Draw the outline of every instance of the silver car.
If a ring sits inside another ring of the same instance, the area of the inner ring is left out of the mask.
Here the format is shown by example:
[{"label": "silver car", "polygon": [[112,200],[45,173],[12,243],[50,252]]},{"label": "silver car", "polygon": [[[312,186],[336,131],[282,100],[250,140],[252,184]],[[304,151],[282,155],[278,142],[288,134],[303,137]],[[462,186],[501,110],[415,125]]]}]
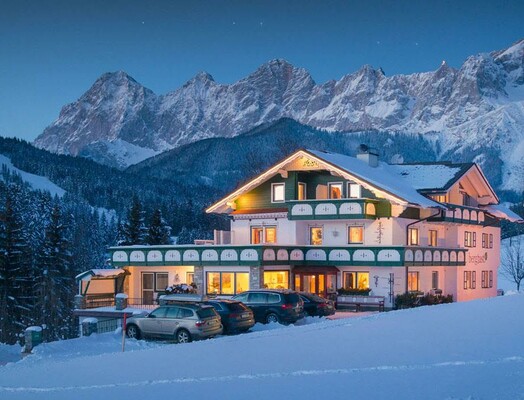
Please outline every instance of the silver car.
[{"label": "silver car", "polygon": [[180,343],[186,343],[195,340],[210,338],[216,335],[222,334],[223,330],[220,317],[214,308],[210,306],[203,306],[195,304],[178,304],[158,307],[146,316],[139,316],[128,318],[126,326],[126,332],[128,337],[137,339],[151,337],[173,339]]}]

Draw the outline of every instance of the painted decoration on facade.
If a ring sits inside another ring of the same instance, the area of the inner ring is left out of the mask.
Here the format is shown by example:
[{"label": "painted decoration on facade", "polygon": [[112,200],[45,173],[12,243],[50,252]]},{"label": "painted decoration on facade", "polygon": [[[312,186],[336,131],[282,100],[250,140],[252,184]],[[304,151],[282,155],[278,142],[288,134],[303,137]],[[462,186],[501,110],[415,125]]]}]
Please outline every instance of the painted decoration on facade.
[{"label": "painted decoration on facade", "polygon": [[275,252],[274,250],[270,249],[265,249],[263,255],[263,260],[266,261],[273,261],[276,259]]},{"label": "painted decoration on facade", "polygon": [[450,262],[456,262],[457,260],[457,255],[455,251],[451,251],[453,252],[450,252]]},{"label": "painted decoration on facade", "polygon": [[477,213],[475,210],[472,210],[470,214],[470,217],[471,221],[475,221],[476,222],[478,218]]},{"label": "painted decoration on facade", "polygon": [[431,262],[432,260],[432,252],[430,250],[426,250],[424,253],[424,261],[427,262]]},{"label": "painted decoration on facade", "polygon": [[353,202],[351,203],[344,203],[340,205],[339,213],[342,214],[362,214],[362,208],[360,204],[358,203]]},{"label": "painted decoration on facade", "polygon": [[294,261],[299,261],[304,260],[304,256],[303,252],[299,249],[295,249],[291,251],[290,255],[290,259]]},{"label": "painted decoration on facade", "polygon": [[380,250],[377,256],[377,261],[381,262],[393,262],[400,261],[400,253],[396,250]]},{"label": "painted decoration on facade", "polygon": [[336,207],[335,204],[331,203],[320,203],[322,204],[318,204],[315,208],[315,214],[318,215],[336,215],[337,213]]},{"label": "painted decoration on facade", "polygon": [[136,251],[132,251],[130,255],[130,261],[133,262],[144,262],[145,260],[145,255],[143,251],[142,251],[134,250]]},{"label": "painted decoration on facade", "polygon": [[442,254],[442,262],[445,263],[449,262],[449,252],[447,251],[443,251]]},{"label": "painted decoration on facade", "polygon": [[197,251],[195,250],[185,250],[183,254],[183,258],[184,262],[188,261],[190,262],[199,261],[199,256]]},{"label": "painted decoration on facade", "polygon": [[179,251],[175,250],[170,250],[165,253],[165,261],[181,261],[181,256]]},{"label": "painted decoration on facade", "polygon": [[126,252],[124,251],[115,251],[112,258],[114,262],[127,262],[128,260],[128,256]]},{"label": "painted decoration on facade", "polygon": [[406,250],[405,253],[405,261],[412,262],[414,260],[413,251],[411,250]]},{"label": "painted decoration on facade", "polygon": [[462,219],[462,213],[460,209],[458,207],[456,210],[455,208],[454,217],[456,219]]},{"label": "painted decoration on facade", "polygon": [[484,222],[485,218],[484,212],[479,211],[478,214],[478,221],[479,223]]},{"label": "painted decoration on facade", "polygon": [[312,249],[307,251],[306,256],[306,260],[323,261],[327,260],[326,259],[326,253],[324,250],[318,249]]},{"label": "painted decoration on facade", "polygon": [[223,250],[220,257],[221,261],[238,261],[238,255],[236,251],[231,249],[226,249],[228,250]]},{"label": "painted decoration on facade", "polygon": [[240,255],[240,260],[243,261],[258,261],[258,254],[256,250],[254,249],[243,249]]},{"label": "painted decoration on facade", "polygon": [[420,250],[416,250],[415,253],[415,262],[422,262],[423,260],[423,252]]},{"label": "painted decoration on facade", "polygon": [[287,250],[283,249],[279,249],[277,253],[277,260],[283,261],[287,261],[289,259],[289,255]]},{"label": "painted decoration on facade", "polygon": [[162,262],[162,253],[158,250],[152,250],[147,253],[147,261],[150,262]]},{"label": "painted decoration on facade", "polygon": [[458,252],[458,258],[457,256],[458,262],[463,262],[465,261],[465,257],[464,252]]},{"label": "painted decoration on facade", "polygon": [[353,261],[368,261],[366,262],[374,261],[375,259],[374,253],[370,250],[356,250],[353,254]]},{"label": "painted decoration on facade", "polygon": [[349,251],[342,249],[334,249],[336,250],[331,250],[329,254],[329,260],[332,261],[350,261],[350,255]]},{"label": "painted decoration on facade", "polygon": [[309,215],[313,215],[313,210],[310,204],[297,204],[292,207],[291,212],[292,215],[305,215],[305,216]]},{"label": "painted decoration on facade", "polygon": [[462,217],[465,220],[469,220],[470,218],[470,214],[469,210],[465,209],[467,210],[463,210]]},{"label": "painted decoration on facade", "polygon": [[218,252],[215,250],[204,250],[202,253],[202,261],[218,261]]},{"label": "painted decoration on facade", "polygon": [[433,254],[433,262],[440,262],[441,260],[441,252],[439,251],[435,251]]},{"label": "painted decoration on facade", "polygon": [[376,235],[376,239],[375,242],[379,244],[383,243],[382,242],[382,239],[384,235],[384,227],[382,222],[380,220],[377,225],[377,229],[375,231]]},{"label": "painted decoration on facade", "polygon": [[376,215],[376,211],[375,206],[373,203],[367,203],[366,208],[366,214],[371,215]]}]

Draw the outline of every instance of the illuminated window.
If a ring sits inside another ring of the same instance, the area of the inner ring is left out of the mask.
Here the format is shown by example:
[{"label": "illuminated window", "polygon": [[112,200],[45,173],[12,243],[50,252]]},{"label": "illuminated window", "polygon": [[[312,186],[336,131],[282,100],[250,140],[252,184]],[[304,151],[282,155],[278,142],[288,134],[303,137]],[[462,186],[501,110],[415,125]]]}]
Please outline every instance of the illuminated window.
[{"label": "illuminated window", "polygon": [[276,227],[274,226],[263,227],[259,226],[251,226],[251,244],[272,243],[276,243]]},{"label": "illuminated window", "polygon": [[299,181],[298,185],[297,198],[297,200],[304,200],[307,198],[306,191],[306,184],[304,183],[300,183]]},{"label": "illuminated window", "polygon": [[323,233],[323,228],[321,227],[310,227],[310,244],[313,245],[322,245]]},{"label": "illuminated window", "polygon": [[436,247],[437,245],[437,236],[438,234],[436,230],[429,230],[428,235],[428,246]]},{"label": "illuminated window", "polygon": [[194,273],[192,272],[187,272],[186,275],[186,284],[191,285],[193,282],[194,284]]},{"label": "illuminated window", "polygon": [[275,183],[273,184],[272,185],[272,201],[273,203],[280,202],[284,202],[285,200],[285,184],[283,183]]},{"label": "illuminated window", "polygon": [[409,228],[408,232],[409,238],[409,245],[419,245],[419,232],[417,228]]},{"label": "illuminated window", "polygon": [[352,244],[357,243],[363,243],[364,241],[363,236],[364,228],[361,226],[350,226],[348,229],[348,243]]},{"label": "illuminated window", "polygon": [[476,271],[464,271],[464,284],[463,288],[466,289],[475,289],[476,287]]},{"label": "illuminated window", "polygon": [[369,272],[343,272],[343,283],[345,289],[369,289]]},{"label": "illuminated window", "polygon": [[276,243],[276,227],[265,227],[265,243]]},{"label": "illuminated window", "polygon": [[289,289],[289,271],[264,271],[264,287],[271,289]]},{"label": "illuminated window", "polygon": [[354,183],[348,183],[348,197],[351,198],[361,198],[361,185]]},{"label": "illuminated window", "polygon": [[261,227],[251,227],[251,244],[259,244],[263,242],[263,228]]},{"label": "illuminated window", "polygon": [[249,289],[249,273],[219,272],[207,272],[207,294],[216,294],[231,295],[245,291]]},{"label": "illuminated window", "polygon": [[338,199],[342,198],[342,190],[343,184],[341,183],[329,183],[328,186],[329,199]]},{"label": "illuminated window", "polygon": [[160,292],[165,290],[168,286],[168,273],[155,273],[155,288],[157,292]]},{"label": "illuminated window", "polygon": [[435,195],[431,195],[430,197],[435,200],[442,203],[446,203],[447,201],[447,195],[445,194],[437,194]]},{"label": "illuminated window", "polygon": [[408,272],[408,291],[419,291],[419,272]]}]

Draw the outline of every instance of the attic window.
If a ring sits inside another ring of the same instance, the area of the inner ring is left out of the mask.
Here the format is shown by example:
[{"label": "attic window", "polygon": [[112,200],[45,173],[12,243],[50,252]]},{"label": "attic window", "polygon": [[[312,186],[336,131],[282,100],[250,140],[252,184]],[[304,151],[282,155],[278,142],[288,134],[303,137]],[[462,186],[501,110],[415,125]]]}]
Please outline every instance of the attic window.
[{"label": "attic window", "polygon": [[275,183],[273,184],[272,185],[272,200],[271,198],[272,203],[283,202],[285,201],[285,184],[283,183]]}]

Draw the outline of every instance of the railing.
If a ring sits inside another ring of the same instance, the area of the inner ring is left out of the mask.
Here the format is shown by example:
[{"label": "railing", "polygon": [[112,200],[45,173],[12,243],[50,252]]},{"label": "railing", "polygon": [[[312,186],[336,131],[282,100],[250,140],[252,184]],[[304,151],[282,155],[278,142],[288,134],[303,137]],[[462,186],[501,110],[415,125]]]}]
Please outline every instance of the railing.
[{"label": "railing", "polygon": [[430,218],[429,221],[442,221],[454,223],[477,225],[492,225],[497,223],[490,216],[486,214],[484,210],[474,207],[465,206],[447,203],[444,203],[448,210],[442,210],[440,215]]},{"label": "railing", "polygon": [[113,318],[115,319],[110,319],[99,321],[97,323],[97,328],[96,332],[100,334],[100,333],[104,333],[113,332],[118,328],[122,328],[122,319],[118,318]]},{"label": "railing", "polygon": [[85,297],[85,307],[89,309],[92,308],[106,307],[110,307],[115,305],[115,299],[113,294],[87,294]]},{"label": "railing", "polygon": [[390,203],[385,201],[372,199],[351,199],[346,198],[342,199],[303,200],[293,201],[287,201],[286,204],[288,208],[288,219],[293,220],[308,219],[306,220],[345,219],[373,219],[391,216],[391,207]]},{"label": "railing", "polygon": [[141,309],[150,310],[154,309],[158,307],[158,304],[156,300],[147,299],[141,298],[129,298],[128,297],[127,302],[128,307]]}]

